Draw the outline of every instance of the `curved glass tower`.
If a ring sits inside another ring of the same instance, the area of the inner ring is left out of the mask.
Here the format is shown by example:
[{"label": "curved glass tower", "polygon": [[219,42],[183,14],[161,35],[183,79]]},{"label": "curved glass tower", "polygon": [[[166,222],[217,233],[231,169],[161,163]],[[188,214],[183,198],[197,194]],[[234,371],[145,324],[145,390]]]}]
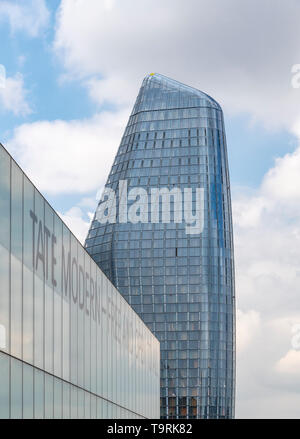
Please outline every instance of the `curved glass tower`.
[{"label": "curved glass tower", "polygon": [[232,218],[226,142],[223,115],[220,105],[205,93],[158,74],[150,74],[144,80],[136,101],[89,232],[85,245],[88,252],[161,342],[161,418],[230,418],[234,416],[235,382],[235,308]]}]

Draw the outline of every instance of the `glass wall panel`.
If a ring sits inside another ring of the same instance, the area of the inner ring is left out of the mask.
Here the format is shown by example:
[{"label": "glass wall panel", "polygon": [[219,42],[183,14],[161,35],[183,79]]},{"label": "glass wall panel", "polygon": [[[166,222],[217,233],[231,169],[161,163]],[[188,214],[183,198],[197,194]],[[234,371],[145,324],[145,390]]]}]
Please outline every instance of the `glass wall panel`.
[{"label": "glass wall panel", "polygon": [[43,372],[39,370],[34,368],[34,419],[44,419],[44,408],[48,407],[45,410],[45,417],[52,418],[53,416],[53,403],[52,406],[52,416],[47,416],[47,412],[50,408],[50,415],[51,413],[51,405],[49,408],[48,399],[49,395],[51,395],[51,386],[47,385],[47,379],[48,375],[45,376]]},{"label": "glass wall panel", "polygon": [[62,349],[63,374],[63,378],[68,381],[70,380],[70,300],[71,278],[71,248],[70,233],[66,226],[63,226],[62,253],[62,269],[61,273],[62,281]]},{"label": "glass wall panel", "polygon": [[[152,397],[146,385],[147,376],[151,377],[152,389],[156,389],[157,398],[153,403],[153,413],[158,414],[159,372],[159,354],[152,366],[140,360],[148,353],[140,342],[139,363],[135,355],[136,320],[141,321],[54,211],[6,152],[0,144],[0,207],[1,219],[0,242],[0,418],[53,419],[112,417],[148,417],[152,411],[140,400],[140,407],[132,405],[134,392],[138,392],[146,398]],[[149,334],[152,344],[158,346],[158,342],[145,327],[142,338]],[[141,379],[136,384],[136,376],[141,366],[146,369],[140,372]],[[7,231],[3,235],[2,223]]]},{"label": "glass wall panel", "polygon": [[64,382],[63,383],[63,418],[66,419],[70,419],[71,417],[71,399],[70,401],[71,395],[71,387],[68,383]]},{"label": "glass wall panel", "polygon": [[[85,344],[85,334],[84,319],[85,315],[84,311],[85,301],[85,282],[84,259],[84,252],[82,248],[78,246],[78,321],[77,325],[78,337],[78,355],[77,360],[78,380],[78,384],[80,387],[84,387],[84,366]],[[84,402],[83,405],[84,408]]]},{"label": "glass wall panel", "polygon": [[6,247],[0,244],[0,292],[1,290],[0,299],[0,349],[4,351],[9,352],[10,348],[9,339],[10,305],[10,254]]},{"label": "glass wall panel", "polygon": [[33,272],[34,268],[34,253],[33,248],[35,236],[34,207],[34,187],[24,175],[24,190],[23,213],[23,360],[29,363],[33,363],[33,293],[34,277]]},{"label": "glass wall panel", "polygon": [[34,364],[43,370],[44,364],[44,278],[45,274],[44,237],[44,201],[40,194],[35,189],[35,210],[33,222],[35,223],[34,232],[34,249],[33,253],[34,261],[34,336]]},{"label": "glass wall panel", "polygon": [[12,419],[21,419],[23,414],[22,399],[22,362],[14,359],[11,359],[11,379],[10,384],[11,382],[10,391],[10,415]]},{"label": "glass wall panel", "polygon": [[57,419],[61,419],[62,417],[62,395],[63,385],[62,387],[63,382],[59,379],[58,378],[54,378],[54,418]]},{"label": "glass wall panel", "polygon": [[48,419],[53,419],[54,415],[54,380],[53,376],[49,375],[45,375],[45,418]]},{"label": "glass wall panel", "polygon": [[0,379],[0,419],[5,419],[9,418],[10,414],[10,388],[9,390],[10,382],[10,365],[9,356],[6,355],[0,352],[0,372],[1,370]]},{"label": "glass wall panel", "polygon": [[62,223],[58,216],[54,213],[54,224],[53,245],[52,268],[52,279],[54,291],[54,322],[55,320],[54,328],[54,374],[59,377],[63,376],[62,375],[62,351],[63,347],[62,342],[62,285],[61,277],[62,267]]},{"label": "glass wall panel", "polygon": [[0,148],[0,215],[1,219],[0,238],[0,244],[9,250],[10,248],[10,216],[11,184],[11,161],[9,156],[6,151],[2,148]]},{"label": "glass wall panel", "polygon": [[91,308],[91,302],[90,298],[91,292],[91,275],[90,273],[91,259],[85,251],[84,256],[84,279],[85,277],[84,286],[84,306],[83,310],[84,312],[84,351],[85,349],[84,358],[84,388],[91,391],[91,314],[90,316]]},{"label": "glass wall panel", "polygon": [[11,161],[9,156],[3,148],[0,148],[0,216],[1,220],[0,235],[0,304],[0,349],[8,352],[10,348],[9,343],[9,319],[10,315],[9,310],[9,306],[10,300],[9,296],[10,286],[10,267],[9,263],[10,239],[10,232],[11,224],[10,220],[11,192]]},{"label": "glass wall panel", "polygon": [[26,419],[32,419],[33,417],[34,410],[33,409],[33,394],[34,390],[33,381],[33,368],[27,364],[23,363],[23,418]]},{"label": "glass wall panel", "polygon": [[53,270],[55,266],[54,262],[55,258],[54,249],[55,240],[54,229],[54,214],[52,208],[45,202],[45,263],[46,267],[45,274],[45,323],[44,321],[45,329],[45,370],[50,373],[54,373],[54,328],[56,324],[56,318],[54,321],[54,286],[52,276],[54,274]]},{"label": "glass wall panel", "polygon": [[78,390],[75,386],[71,386],[71,419],[77,419],[78,417]]}]

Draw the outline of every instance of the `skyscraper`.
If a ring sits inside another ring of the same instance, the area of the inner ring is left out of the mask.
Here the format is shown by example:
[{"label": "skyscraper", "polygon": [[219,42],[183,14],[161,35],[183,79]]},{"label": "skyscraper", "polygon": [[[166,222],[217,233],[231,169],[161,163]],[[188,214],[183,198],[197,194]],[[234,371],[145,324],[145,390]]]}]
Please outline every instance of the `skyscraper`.
[{"label": "skyscraper", "polygon": [[234,416],[235,385],[235,303],[233,246],[231,204],[226,142],[222,110],[219,104],[207,94],[159,74],[150,74],[144,80],[126,128],[103,194],[86,240],[85,248],[161,342],[161,418],[230,418]]}]

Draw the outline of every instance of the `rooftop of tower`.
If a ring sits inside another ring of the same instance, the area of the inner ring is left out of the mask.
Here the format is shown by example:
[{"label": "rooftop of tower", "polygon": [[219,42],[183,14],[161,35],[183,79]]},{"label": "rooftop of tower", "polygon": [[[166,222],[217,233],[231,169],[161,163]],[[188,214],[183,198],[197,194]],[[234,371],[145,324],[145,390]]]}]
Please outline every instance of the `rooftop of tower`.
[{"label": "rooftop of tower", "polygon": [[157,87],[165,91],[171,91],[169,92],[175,91],[185,93],[199,98],[205,100],[208,105],[221,110],[221,106],[219,105],[217,101],[207,94],[195,88],[182,83],[178,81],[158,73],[150,73],[143,79],[142,89],[153,88]]}]

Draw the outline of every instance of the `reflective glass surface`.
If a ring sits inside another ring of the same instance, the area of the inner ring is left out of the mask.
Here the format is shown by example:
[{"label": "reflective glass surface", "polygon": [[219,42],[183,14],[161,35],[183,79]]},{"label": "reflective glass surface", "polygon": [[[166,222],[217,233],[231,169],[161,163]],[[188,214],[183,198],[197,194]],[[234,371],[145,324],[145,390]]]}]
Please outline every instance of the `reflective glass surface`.
[{"label": "reflective glass surface", "polygon": [[[183,194],[185,188],[202,188],[204,194],[203,215],[204,226],[202,232],[197,234],[186,234],[186,223],[173,221],[167,223],[149,220],[150,199],[140,202],[146,214],[136,222],[122,221],[119,209],[116,215],[116,222],[99,220],[99,213],[105,200],[100,202],[84,246],[92,257],[161,342],[161,418],[230,418],[234,416],[235,382],[235,304],[233,243],[231,205],[226,142],[223,115],[220,105],[206,94],[158,74],[150,74],[144,80],[125,131],[117,154],[107,181],[106,188],[114,189],[120,206],[119,181],[126,181],[128,193],[132,188],[144,188],[148,194],[151,188],[179,188]],[[171,215],[175,218],[176,210],[170,201]]]}]

